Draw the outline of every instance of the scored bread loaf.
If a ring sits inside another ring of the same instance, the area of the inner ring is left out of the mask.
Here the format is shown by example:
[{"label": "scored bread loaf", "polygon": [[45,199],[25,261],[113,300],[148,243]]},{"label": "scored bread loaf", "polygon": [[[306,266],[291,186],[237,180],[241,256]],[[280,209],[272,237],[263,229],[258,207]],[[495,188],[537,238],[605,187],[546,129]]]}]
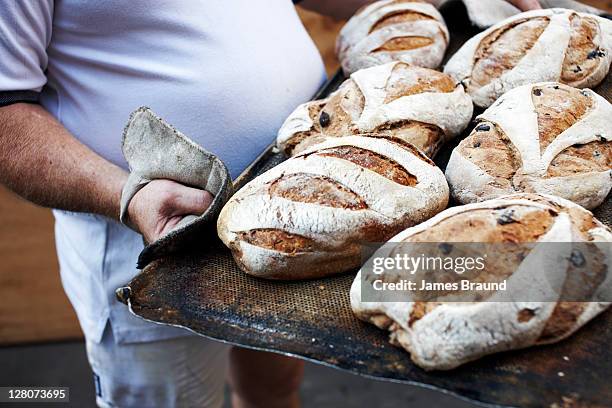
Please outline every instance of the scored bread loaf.
[{"label": "scored bread loaf", "polygon": [[557,195],[579,204],[588,209],[596,208],[605,200],[612,187],[612,146],[610,128],[612,105],[602,97],[588,89],[581,90],[557,83],[541,83],[519,87],[509,92],[477,118],[477,125],[471,134],[454,149],[446,169],[446,175],[454,199],[461,203],[469,203],[493,198],[497,196],[519,192],[531,192]]},{"label": "scored bread loaf", "polygon": [[[507,280],[507,287],[514,287],[513,298],[499,290],[492,290],[480,298],[451,302],[453,294],[448,292],[421,295],[410,292],[399,302],[385,302],[385,295],[368,299],[366,289],[374,284],[370,274],[360,271],[353,283],[350,294],[352,310],[360,318],[390,332],[391,343],[407,349],[414,363],[427,370],[447,370],[492,353],[556,342],[570,335],[609,306],[610,286],[612,279],[609,256],[612,233],[588,211],[577,205],[558,197],[529,194],[518,194],[484,202],[451,208],[421,224],[406,230],[392,239],[392,243],[444,243],[445,253],[452,255],[459,243],[482,242],[495,246],[494,255],[487,258],[483,275],[492,281]],[[538,242],[525,253],[515,253],[517,243]],[[386,244],[374,257],[389,257],[394,248]],[[541,271],[542,260],[546,260],[548,279]],[[393,282],[394,278],[380,275],[376,278]],[[591,256],[583,256],[586,249]],[[560,247],[559,242],[570,243]]]},{"label": "scored bread loaf", "polygon": [[591,88],[601,83],[608,73],[612,59],[612,22],[601,17],[565,9],[548,9],[521,13],[499,23],[469,40],[451,59],[443,70],[458,81],[463,83],[477,106],[488,107],[505,92],[522,85],[538,82],[554,81],[580,88]]},{"label": "scored bread loaf", "polygon": [[300,106],[288,117],[278,133],[277,146],[287,154],[295,154],[330,137],[336,137],[364,133],[374,133],[388,135],[408,141],[423,151],[431,158],[435,155],[444,142],[460,134],[467,126],[472,118],[473,106],[471,99],[465,92],[462,85],[456,83],[447,75],[426,68],[414,67],[398,62],[391,63],[358,71],[342,84],[338,90],[325,99],[307,103]]},{"label": "scored bread loaf", "polygon": [[360,264],[360,244],[366,242],[383,242],[408,226],[421,222],[445,208],[448,201],[448,187],[443,174],[429,159],[413,146],[398,139],[381,138],[373,135],[331,139],[284,162],[253,180],[235,194],[223,208],[217,224],[219,238],[230,248],[237,263],[246,273],[270,279],[302,279],[319,277],[358,268]]},{"label": "scored bread loaf", "polygon": [[394,61],[401,61],[413,65],[437,69],[441,64],[449,42],[449,33],[443,18],[434,6],[423,1],[415,0],[385,0],[375,2],[359,10],[347,23],[340,32],[336,45],[336,52],[346,75],[358,70]]}]

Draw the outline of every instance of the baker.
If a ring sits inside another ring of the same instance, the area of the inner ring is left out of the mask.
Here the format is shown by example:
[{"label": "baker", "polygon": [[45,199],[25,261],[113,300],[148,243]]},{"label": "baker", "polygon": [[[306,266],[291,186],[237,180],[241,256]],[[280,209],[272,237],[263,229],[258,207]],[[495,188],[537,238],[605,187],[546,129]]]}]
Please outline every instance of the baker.
[{"label": "baker", "polygon": [[[128,210],[133,230],[117,222],[121,190],[127,178],[127,166],[121,154],[121,133],[130,112],[144,104],[224,161],[234,178],[270,143],[286,116],[300,103],[309,99],[325,80],[324,64],[289,0],[233,1],[107,0],[5,0],[0,12],[0,182],[29,201],[54,209],[56,244],[63,286],[75,310],[85,335],[88,358],[94,373],[98,406],[125,407],[222,406],[225,374],[229,372],[234,407],[296,407],[303,363],[285,357],[230,347],[198,337],[181,329],[152,324],[134,317],[115,299],[114,290],[136,276],[135,261],[143,247],[142,236],[150,243],[169,231],[186,215],[203,213],[212,200],[211,194],[167,180],[154,180],[136,194]],[[366,0],[304,0],[304,6],[339,18],[350,16]],[[513,0],[521,9],[537,8],[537,1]]]}]

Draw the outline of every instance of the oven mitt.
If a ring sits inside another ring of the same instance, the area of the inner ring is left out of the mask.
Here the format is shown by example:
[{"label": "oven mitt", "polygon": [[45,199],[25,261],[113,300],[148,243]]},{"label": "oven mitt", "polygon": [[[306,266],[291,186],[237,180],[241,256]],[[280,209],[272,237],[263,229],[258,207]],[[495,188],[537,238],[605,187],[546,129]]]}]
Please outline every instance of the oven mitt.
[{"label": "oven mitt", "polygon": [[[481,29],[489,27],[503,20],[521,12],[519,9],[504,0],[462,0],[466,7],[470,19],[474,25]],[[581,12],[591,13],[603,16],[607,14],[602,10],[598,9],[573,0],[539,0],[543,8],[563,8],[572,9]],[[441,6],[456,0],[438,0],[438,5]]]},{"label": "oven mitt", "polygon": [[122,145],[123,154],[129,166],[130,175],[123,189],[121,199],[120,219],[125,225],[128,215],[127,210],[130,202],[136,193],[152,180],[159,179],[167,179],[210,192],[214,198],[209,208],[201,215],[187,216],[170,232],[156,241],[146,246],[139,256],[137,268],[142,269],[151,261],[194,245],[200,246],[216,239],[216,219],[222,207],[233,193],[230,174],[221,160],[195,143],[156,115],[148,107],[141,107],[132,114],[124,131]]}]

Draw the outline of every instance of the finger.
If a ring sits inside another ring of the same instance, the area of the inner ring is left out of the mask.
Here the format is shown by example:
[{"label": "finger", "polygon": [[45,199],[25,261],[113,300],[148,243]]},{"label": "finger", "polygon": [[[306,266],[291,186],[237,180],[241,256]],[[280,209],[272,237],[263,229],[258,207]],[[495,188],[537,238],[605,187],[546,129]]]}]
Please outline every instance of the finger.
[{"label": "finger", "polygon": [[174,216],[169,218],[165,220],[165,222],[159,231],[157,231],[153,238],[151,242],[152,242],[162,237],[170,232],[177,227],[184,217],[179,215],[180,216]]},{"label": "finger", "polygon": [[177,190],[172,203],[168,203],[173,210],[173,215],[189,215],[187,214],[199,215],[203,214],[213,201],[213,195],[207,191],[184,186],[179,187]]},{"label": "finger", "polygon": [[542,8],[538,0],[509,0],[510,4],[511,3],[520,9],[524,11],[531,10],[540,9]]}]

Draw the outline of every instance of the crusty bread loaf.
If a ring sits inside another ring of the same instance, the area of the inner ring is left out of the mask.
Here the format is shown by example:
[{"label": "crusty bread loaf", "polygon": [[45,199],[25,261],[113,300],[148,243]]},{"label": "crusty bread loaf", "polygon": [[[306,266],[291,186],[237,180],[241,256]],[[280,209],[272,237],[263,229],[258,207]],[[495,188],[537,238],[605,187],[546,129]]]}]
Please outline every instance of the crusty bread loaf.
[{"label": "crusty bread loaf", "polygon": [[[480,242],[495,244],[496,254],[487,258],[484,276],[490,281],[507,280],[507,285],[518,289],[511,298],[497,290],[479,299],[451,303],[452,293],[446,292],[428,297],[426,302],[411,292],[399,302],[385,302],[383,297],[364,301],[363,289],[373,285],[360,271],[350,291],[352,309],[359,318],[390,331],[392,343],[406,349],[415,363],[428,370],[447,370],[492,353],[555,342],[570,335],[607,307],[612,276],[609,263],[611,231],[580,206],[558,197],[529,194],[518,194],[484,202],[451,208],[421,224],[406,230],[392,239],[393,243],[445,243],[445,253],[451,253],[459,243]],[[588,257],[576,252],[575,244],[559,246],[558,242],[582,242],[589,249],[598,253]],[[529,253],[514,253],[517,242],[550,243],[532,246]],[[394,249],[386,244],[374,256],[387,258]],[[541,275],[541,260],[547,260],[549,281]],[[393,278],[382,275],[376,277],[393,282]],[[582,302],[588,298],[599,301]]]},{"label": "crusty bread loaf", "polygon": [[222,210],[217,224],[219,237],[231,249],[237,263],[246,273],[272,279],[298,279],[313,278],[342,272],[360,267],[360,243],[365,242],[383,242],[406,227],[423,221],[445,208],[448,200],[448,188],[442,172],[415,147],[400,140],[376,137],[350,136],[331,139],[284,162],[253,180],[234,195]]},{"label": "crusty bread loaf", "polygon": [[451,59],[446,66],[444,71],[463,83],[476,104],[481,107],[488,107],[504,93],[519,86],[535,82],[554,81],[580,88],[589,88],[597,85],[607,76],[612,58],[612,22],[601,17],[565,9],[548,9],[522,13],[503,21],[469,40]]},{"label": "crusty bread loaf", "polygon": [[371,133],[383,134],[399,138],[409,142],[425,152],[429,157],[433,157],[445,141],[459,135],[468,125],[473,113],[473,103],[461,85],[456,84],[449,76],[426,68],[412,67],[404,63],[393,62],[388,64],[358,71],[342,84],[338,90],[325,99],[307,103],[300,106],[289,116],[279,131],[277,141],[277,146],[287,154],[296,154],[305,149],[330,137],[338,137],[352,134]]},{"label": "crusty bread loaf", "polygon": [[394,61],[402,61],[412,65],[430,68],[438,68],[442,62],[449,40],[449,33],[443,18],[434,6],[423,1],[415,0],[385,0],[375,2],[359,10],[347,23],[340,32],[336,45],[336,52],[346,75],[358,70]]},{"label": "crusty bread loaf", "polygon": [[471,135],[462,141],[452,154],[445,173],[453,196],[459,203],[470,203],[518,192],[532,192],[556,195],[571,200],[591,210],[602,203],[612,188],[612,136],[610,129],[612,114],[612,105],[602,97],[590,90],[581,90],[557,83],[540,83],[517,88],[504,95],[490,108],[477,118],[477,124]]}]

